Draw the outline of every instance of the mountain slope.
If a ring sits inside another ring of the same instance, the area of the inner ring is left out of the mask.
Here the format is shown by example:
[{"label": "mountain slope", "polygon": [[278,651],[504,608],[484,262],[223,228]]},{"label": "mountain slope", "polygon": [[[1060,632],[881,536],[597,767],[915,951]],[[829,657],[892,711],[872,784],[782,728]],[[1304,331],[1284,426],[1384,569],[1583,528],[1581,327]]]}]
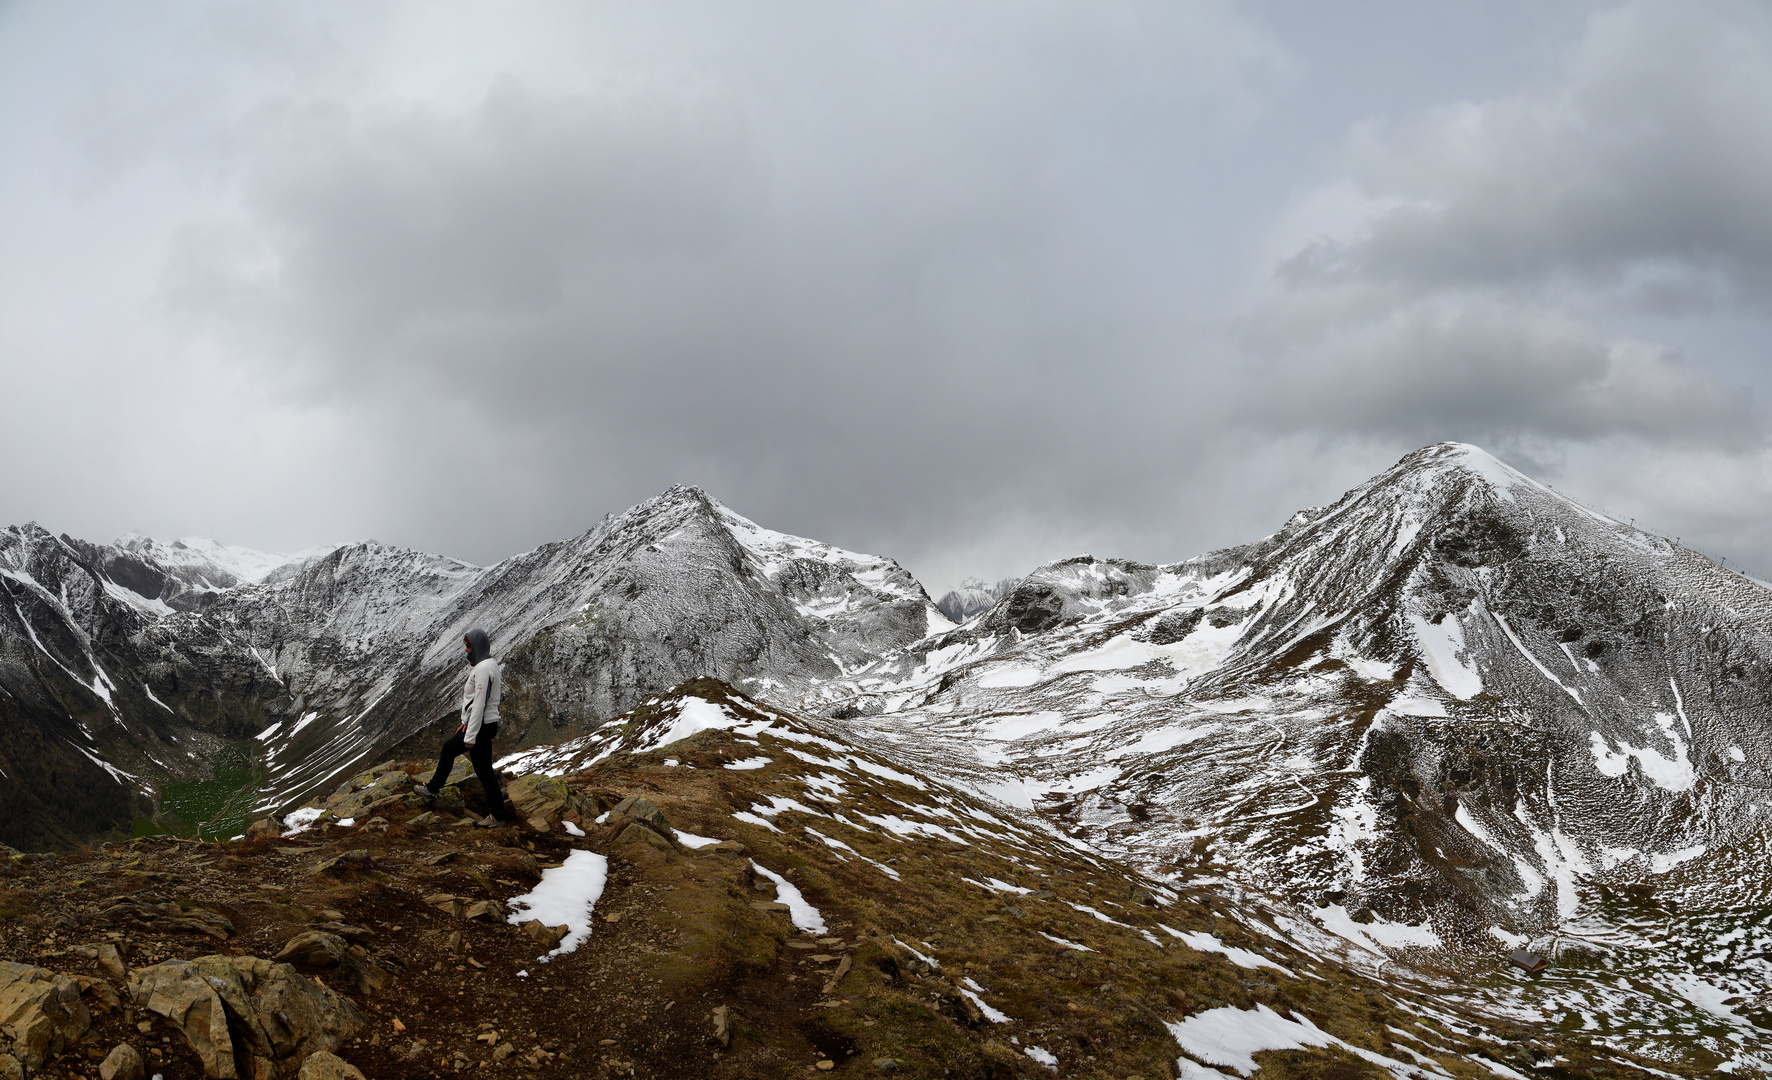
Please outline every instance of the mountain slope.
[{"label": "mountain slope", "polygon": [[832,706],[932,768],[1060,816],[1092,844],[1152,867],[1226,866],[1245,879],[1284,884],[1298,900],[1371,910],[1398,923],[1429,922],[1466,947],[1494,946],[1486,927],[1523,935],[1550,930],[1579,912],[1583,880],[1661,871],[1757,830],[1767,781],[1772,593],[1692,552],[1582,508],[1472,448],[1449,444],[1421,450],[1327,509],[1303,512],[1272,538],[1163,567],[1084,557],[1038,570],[973,625],[921,644],[827,691]]}]

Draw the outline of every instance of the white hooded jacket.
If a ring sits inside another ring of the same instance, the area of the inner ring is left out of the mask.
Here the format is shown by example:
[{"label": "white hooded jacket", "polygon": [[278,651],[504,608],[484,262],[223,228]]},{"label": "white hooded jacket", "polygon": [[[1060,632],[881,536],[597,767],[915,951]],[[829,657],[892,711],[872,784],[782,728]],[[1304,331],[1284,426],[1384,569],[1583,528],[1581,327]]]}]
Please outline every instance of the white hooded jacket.
[{"label": "white hooded jacket", "polygon": [[464,744],[475,744],[484,724],[497,724],[500,719],[498,708],[501,695],[502,667],[496,659],[489,657],[473,666],[466,681],[461,708],[462,721],[465,725]]}]

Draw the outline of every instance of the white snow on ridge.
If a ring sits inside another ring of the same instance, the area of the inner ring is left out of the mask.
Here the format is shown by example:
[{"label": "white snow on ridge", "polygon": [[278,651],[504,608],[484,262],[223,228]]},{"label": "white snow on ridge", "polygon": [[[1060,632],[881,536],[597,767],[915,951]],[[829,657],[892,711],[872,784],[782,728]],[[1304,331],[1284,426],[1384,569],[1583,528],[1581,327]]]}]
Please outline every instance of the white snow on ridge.
[{"label": "white snow on ridge", "polygon": [[731,729],[750,722],[742,720],[725,707],[693,696],[681,699],[675,720],[669,728],[647,740],[642,746],[643,750],[655,749],[690,737],[704,730]]}]

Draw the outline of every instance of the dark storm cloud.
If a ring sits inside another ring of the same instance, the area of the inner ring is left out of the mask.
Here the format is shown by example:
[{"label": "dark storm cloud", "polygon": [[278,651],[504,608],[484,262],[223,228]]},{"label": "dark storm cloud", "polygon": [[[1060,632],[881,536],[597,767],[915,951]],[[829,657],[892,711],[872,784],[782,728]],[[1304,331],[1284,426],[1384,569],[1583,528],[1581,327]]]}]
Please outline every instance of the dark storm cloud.
[{"label": "dark storm cloud", "polygon": [[[777,67],[762,86],[741,67],[607,93],[542,91],[508,78],[463,107],[362,108],[327,102],[297,104],[257,119],[243,216],[193,225],[166,280],[166,296],[207,318],[235,352],[292,393],[368,411],[396,443],[449,437],[436,418],[460,409],[501,472],[520,471],[551,500],[507,499],[497,514],[527,516],[537,539],[584,528],[590,515],[682,480],[704,484],[748,514],[807,530],[915,534],[930,521],[1026,508],[1066,515],[1159,483],[1185,440],[1190,400],[1173,365],[1173,315],[1127,305],[1141,277],[1169,273],[1170,249],[1129,245],[1087,266],[1077,261],[1104,217],[1164,208],[1097,205],[1070,188],[1074,173],[1136,166],[1101,160],[1100,125],[1142,112],[1152,134],[1205,110],[1235,110],[1268,59],[1258,38],[1230,16],[1150,19],[1144,33],[1062,9],[1000,10],[1005,21],[948,25],[961,36],[898,74],[908,82],[883,87],[870,72]],[[476,551],[510,543],[505,521],[467,524]],[[918,26],[884,26],[912,54]]]},{"label": "dark storm cloud", "polygon": [[1636,4],[1598,14],[1552,77],[1512,97],[1439,108],[1394,127],[1362,126],[1344,148],[1345,184],[1362,206],[1341,228],[1313,238],[1277,263],[1277,290],[1244,325],[1242,340],[1265,379],[1254,412],[1287,431],[1303,426],[1427,440],[1437,432],[1481,441],[1630,439],[1755,451],[1764,439],[1746,387],[1633,330],[1656,318],[1723,307],[1772,315],[1772,14],[1761,4]]}]

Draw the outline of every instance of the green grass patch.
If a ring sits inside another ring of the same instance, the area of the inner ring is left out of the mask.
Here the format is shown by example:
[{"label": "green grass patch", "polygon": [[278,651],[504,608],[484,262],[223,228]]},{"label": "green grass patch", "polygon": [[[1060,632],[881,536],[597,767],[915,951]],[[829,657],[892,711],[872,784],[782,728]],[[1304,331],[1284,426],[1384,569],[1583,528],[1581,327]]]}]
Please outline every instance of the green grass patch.
[{"label": "green grass patch", "polygon": [[[161,809],[154,831],[184,837],[207,838],[229,838],[243,833],[250,819],[252,800],[258,786],[255,766],[246,748],[237,745],[224,748],[215,757],[211,778],[168,785],[162,790]],[[135,835],[150,835],[141,829],[144,819],[137,818]]]}]

